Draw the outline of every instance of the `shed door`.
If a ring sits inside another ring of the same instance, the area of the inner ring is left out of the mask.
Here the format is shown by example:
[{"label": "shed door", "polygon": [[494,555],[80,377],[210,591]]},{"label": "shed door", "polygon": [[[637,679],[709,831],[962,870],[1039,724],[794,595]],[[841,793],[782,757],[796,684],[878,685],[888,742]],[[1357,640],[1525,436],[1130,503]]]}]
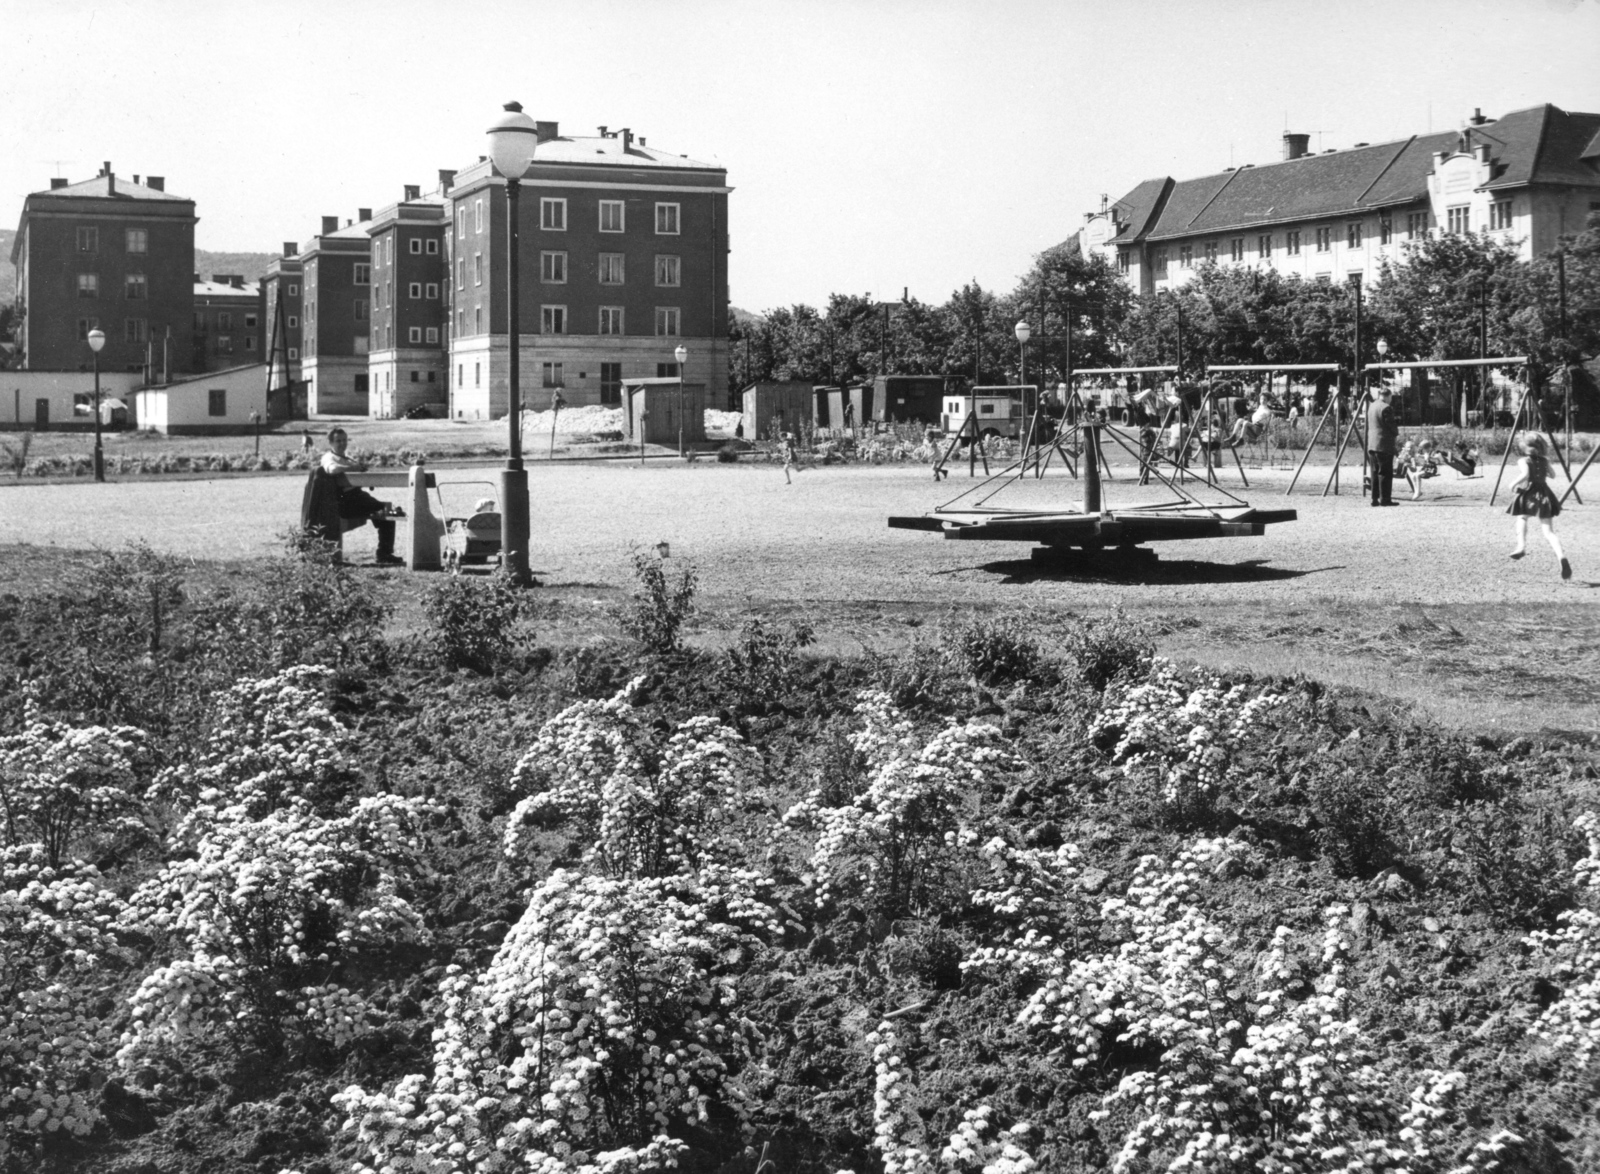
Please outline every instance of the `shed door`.
[{"label": "shed door", "polygon": [[35,427],[41,430],[47,429],[49,424],[49,398],[36,398]]}]

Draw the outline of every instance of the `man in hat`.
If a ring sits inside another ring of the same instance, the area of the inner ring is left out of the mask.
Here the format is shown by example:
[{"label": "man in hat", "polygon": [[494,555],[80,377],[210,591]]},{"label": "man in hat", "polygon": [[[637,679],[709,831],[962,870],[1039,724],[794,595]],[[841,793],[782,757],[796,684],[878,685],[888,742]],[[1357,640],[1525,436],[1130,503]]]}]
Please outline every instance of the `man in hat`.
[{"label": "man in hat", "polygon": [[1368,466],[1372,507],[1397,505],[1392,497],[1393,477],[1393,465],[1398,436],[1398,423],[1390,403],[1392,392],[1388,386],[1380,385],[1376,390],[1368,412],[1367,433]]}]

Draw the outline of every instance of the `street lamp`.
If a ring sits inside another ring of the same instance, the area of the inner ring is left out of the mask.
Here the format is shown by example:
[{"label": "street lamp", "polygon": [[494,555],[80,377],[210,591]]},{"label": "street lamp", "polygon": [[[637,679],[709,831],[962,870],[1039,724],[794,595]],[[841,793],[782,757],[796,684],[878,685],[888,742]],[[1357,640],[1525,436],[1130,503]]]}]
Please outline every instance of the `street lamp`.
[{"label": "street lamp", "polygon": [[499,474],[502,562],[519,584],[529,582],[529,503],[528,480],[521,453],[520,425],[521,421],[519,342],[519,183],[532,163],[538,138],[536,123],[522,111],[521,103],[511,102],[504,105],[504,113],[487,131],[489,155],[495,170],[505,179],[507,215],[508,404],[509,447],[506,468]]},{"label": "street lamp", "polygon": [[675,348],[674,353],[678,371],[679,397],[678,411],[679,427],[679,455],[681,459],[686,456],[684,437],[685,392],[684,379],[684,367],[688,354],[687,349],[681,344]]},{"label": "street lamp", "polygon": [[[1017,322],[1014,328],[1014,334],[1019,344],[1019,383],[1025,387],[1027,383],[1026,364],[1026,346],[1031,336],[1031,327],[1025,318]],[[1026,391],[1024,391],[1024,398],[1022,406],[1025,415],[1027,411]]]},{"label": "street lamp", "polygon": [[89,331],[86,339],[92,353],[94,376],[94,399],[93,403],[94,425],[94,442],[93,465],[94,477],[97,482],[104,482],[101,413],[101,396],[98,363],[98,355],[105,344],[105,334],[97,328]]}]

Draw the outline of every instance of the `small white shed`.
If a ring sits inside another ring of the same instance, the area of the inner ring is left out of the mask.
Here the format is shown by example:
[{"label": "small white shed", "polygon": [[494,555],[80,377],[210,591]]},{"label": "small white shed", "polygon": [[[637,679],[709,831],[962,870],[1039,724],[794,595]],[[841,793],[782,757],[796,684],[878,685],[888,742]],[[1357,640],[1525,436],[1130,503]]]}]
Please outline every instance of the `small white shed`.
[{"label": "small white shed", "polygon": [[236,434],[250,432],[257,419],[265,423],[267,416],[266,365],[258,363],[190,377],[162,386],[140,389],[133,397],[136,426],[170,435],[189,434]]}]

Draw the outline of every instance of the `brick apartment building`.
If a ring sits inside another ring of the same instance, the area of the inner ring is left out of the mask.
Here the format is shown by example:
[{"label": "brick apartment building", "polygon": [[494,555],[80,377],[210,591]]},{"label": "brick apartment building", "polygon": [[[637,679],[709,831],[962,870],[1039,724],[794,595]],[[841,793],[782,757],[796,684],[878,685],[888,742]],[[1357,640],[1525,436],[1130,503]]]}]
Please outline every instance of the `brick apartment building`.
[{"label": "brick apartment building", "polygon": [[441,171],[439,190],[424,196],[419,185],[406,185],[402,201],[378,210],[367,227],[371,242],[372,292],[368,411],[374,418],[394,418],[423,405],[435,406],[442,415],[447,406],[447,286],[446,235],[449,218],[447,195],[454,172]]},{"label": "brick apartment building", "polygon": [[372,249],[369,233],[372,211],[363,207],[356,222],[348,220],[340,229],[337,217],[323,216],[321,232],[301,246],[303,314],[301,332],[301,374],[307,385],[307,402],[310,413],[367,415],[369,408],[369,347],[371,331]]},{"label": "brick apartment building", "polygon": [[92,365],[86,335],[97,327],[107,338],[99,359],[102,371],[145,372],[150,367],[157,376],[189,370],[193,354],[192,331],[195,201],[165,191],[163,177],[118,177],[108,161],[96,177],[76,183],[56,178],[49,189],[26,196],[11,256],[17,271],[17,304],[21,321],[17,336],[24,370],[76,371]]},{"label": "brick apartment building", "polygon": [[[273,376],[274,387],[301,380],[301,325],[303,313],[303,266],[296,242],[283,242],[282,255],[270,260],[260,283],[262,299],[262,359],[271,360],[274,343],[283,350],[275,360],[282,366]],[[280,327],[279,318],[280,312],[283,320]]]},{"label": "brick apartment building", "polygon": [[[727,398],[728,193],[725,168],[649,147],[626,128],[586,137],[564,137],[555,122],[541,122],[534,160],[520,187],[519,347],[523,403],[541,406],[557,388],[571,405],[619,403],[623,379],[677,375],[673,351],[680,344],[688,349],[686,380],[705,385],[710,403],[723,404]],[[506,205],[504,182],[486,159],[458,173],[448,198],[449,411],[453,419],[503,416],[507,406]]]},{"label": "brick apartment building", "polygon": [[1184,181],[1163,177],[1146,180],[1113,204],[1087,216],[1078,236],[1082,248],[1113,261],[1135,290],[1146,293],[1184,283],[1203,262],[1261,267],[1317,280],[1375,279],[1384,261],[1399,260],[1403,243],[1431,232],[1487,231],[1531,257],[1550,251],[1560,235],[1580,232],[1590,211],[1600,210],[1600,113],[1570,113],[1548,104],[1490,119],[1477,113],[1461,130],[1413,136],[1401,141],[1309,154],[1307,134],[1284,134],[1283,160]]},{"label": "brick apartment building", "polygon": [[246,281],[242,275],[216,274],[207,282],[195,273],[193,288],[193,352],[189,370],[193,372],[211,372],[263,361],[261,288]]}]

